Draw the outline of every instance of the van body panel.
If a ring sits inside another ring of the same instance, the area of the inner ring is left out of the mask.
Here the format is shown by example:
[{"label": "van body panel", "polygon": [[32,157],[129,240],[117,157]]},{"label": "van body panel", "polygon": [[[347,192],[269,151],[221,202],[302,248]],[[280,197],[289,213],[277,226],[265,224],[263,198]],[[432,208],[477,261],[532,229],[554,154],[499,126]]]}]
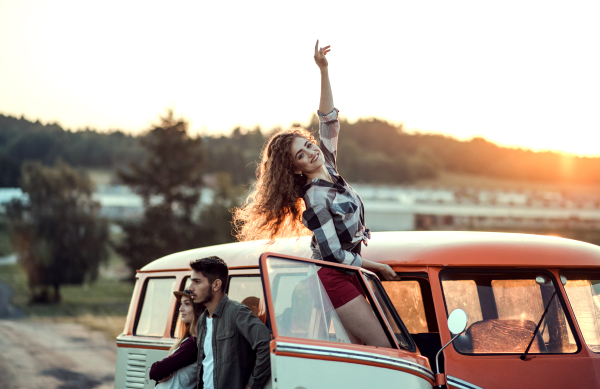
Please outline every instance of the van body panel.
[{"label": "van body panel", "polygon": [[141,346],[136,348],[126,347],[119,347],[117,355],[117,368],[115,376],[115,389],[151,389],[155,387],[155,382],[149,379],[149,372],[151,367],[154,362],[164,359],[168,354],[168,350],[160,349],[155,349]]},{"label": "van body panel", "polygon": [[[527,234],[447,231],[408,231],[406,232],[379,232],[373,233],[368,247],[363,247],[361,256],[373,261],[385,263],[391,266],[493,266],[536,267],[600,267],[600,248],[596,245],[558,237]],[[226,260],[230,268],[258,267],[258,258],[266,251],[290,255],[297,257],[310,258],[312,254],[309,235],[305,237],[282,239],[271,245],[267,245],[267,240],[224,244],[196,249],[173,254],[156,260],[142,268],[141,272],[169,269],[189,269],[190,261],[212,255],[216,255]]]},{"label": "van body panel", "polygon": [[396,387],[422,389],[432,389],[432,382],[420,376],[400,370],[384,368],[374,365],[350,363],[342,361],[274,355],[272,367],[272,374],[277,388],[350,388],[355,389]]}]

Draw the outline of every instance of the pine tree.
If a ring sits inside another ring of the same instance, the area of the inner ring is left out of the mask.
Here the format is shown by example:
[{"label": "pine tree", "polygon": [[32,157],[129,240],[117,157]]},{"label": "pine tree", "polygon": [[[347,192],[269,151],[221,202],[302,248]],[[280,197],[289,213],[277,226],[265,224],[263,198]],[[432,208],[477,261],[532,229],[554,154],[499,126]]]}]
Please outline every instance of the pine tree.
[{"label": "pine tree", "polygon": [[201,246],[203,244],[201,227],[199,223],[199,212],[197,206],[203,184],[202,178],[203,156],[202,139],[198,137],[190,137],[188,133],[188,123],[183,120],[176,120],[173,116],[173,112],[169,111],[166,117],[161,117],[161,123],[152,129],[140,140],[148,155],[145,161],[131,162],[128,171],[118,170],[119,179],[141,196],[144,202],[145,211],[141,223],[127,222],[122,225],[126,234],[125,240],[116,250],[126,258],[127,263],[133,270],[138,269],[155,259],[171,253]]}]

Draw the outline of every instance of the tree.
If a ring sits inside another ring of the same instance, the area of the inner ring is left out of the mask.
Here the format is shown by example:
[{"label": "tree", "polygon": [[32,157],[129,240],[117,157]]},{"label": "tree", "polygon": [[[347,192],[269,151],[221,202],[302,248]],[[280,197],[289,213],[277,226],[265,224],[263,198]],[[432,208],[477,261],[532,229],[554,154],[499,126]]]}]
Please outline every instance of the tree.
[{"label": "tree", "polygon": [[213,176],[214,180],[211,186],[213,190],[213,195],[211,203],[202,209],[200,215],[200,228],[206,245],[212,245],[233,242],[235,239],[232,233],[232,217],[231,210],[236,207],[240,206],[246,193],[246,190],[243,185],[235,186],[232,183],[232,177],[227,173],[218,173]]},{"label": "tree", "polygon": [[67,284],[81,284],[86,281],[92,281],[97,278],[99,264],[107,258],[106,243],[108,239],[108,230],[106,222],[98,218],[100,204],[92,199],[94,185],[88,177],[79,173],[65,163],[59,160],[54,167],[44,167],[40,162],[26,162],[22,167],[20,183],[22,189],[28,196],[28,201],[14,200],[7,206],[7,212],[11,225],[12,242],[26,271],[33,301],[50,302],[48,290],[51,286],[54,290],[53,301],[60,302],[60,286]]},{"label": "tree", "polygon": [[202,238],[197,207],[202,187],[202,172],[203,158],[202,139],[198,137],[193,138],[188,135],[188,124],[183,120],[175,120],[170,110],[166,117],[161,117],[161,124],[150,130],[141,140],[142,146],[146,149],[147,157],[144,161],[130,163],[129,170],[119,170],[117,173],[121,181],[130,187],[143,198],[145,210],[142,223],[127,222],[122,225],[126,234],[125,240],[116,250],[126,258],[127,263],[133,270],[138,269],[155,259],[171,253],[197,247],[202,244]]}]

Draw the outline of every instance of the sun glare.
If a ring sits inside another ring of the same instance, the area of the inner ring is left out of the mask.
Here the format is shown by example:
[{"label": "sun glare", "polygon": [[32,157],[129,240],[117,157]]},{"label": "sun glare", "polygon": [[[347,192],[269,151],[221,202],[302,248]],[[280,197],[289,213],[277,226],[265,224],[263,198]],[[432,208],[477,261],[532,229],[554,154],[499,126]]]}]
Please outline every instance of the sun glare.
[{"label": "sun glare", "polygon": [[463,139],[479,136],[501,145],[539,150],[555,150],[581,155],[600,155],[598,136],[600,121],[596,112],[600,102],[600,61],[594,36],[600,36],[600,26],[595,19],[599,7],[593,4],[567,8],[545,2],[461,3],[405,3],[373,2],[357,8],[346,3],[332,4],[336,17],[314,14],[321,2],[284,5],[276,2],[227,4],[186,1],[174,3],[132,2],[116,3],[17,1],[0,3],[0,41],[6,61],[0,61],[1,113],[46,122],[56,121],[67,128],[120,129],[129,132],[144,131],[169,107],[190,121],[192,131],[228,132],[236,127],[269,129],[294,123],[307,123],[318,105],[319,81],[311,50],[316,39],[333,47],[329,59],[335,102],[344,119],[376,117],[405,125],[406,130],[438,133]]}]

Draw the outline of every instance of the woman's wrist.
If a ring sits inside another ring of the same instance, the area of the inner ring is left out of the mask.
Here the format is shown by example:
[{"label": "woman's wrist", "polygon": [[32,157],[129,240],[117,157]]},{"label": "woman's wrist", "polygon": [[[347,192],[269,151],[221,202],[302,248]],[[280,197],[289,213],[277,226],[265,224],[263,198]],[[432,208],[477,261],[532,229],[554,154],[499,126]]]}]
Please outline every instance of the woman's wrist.
[{"label": "woman's wrist", "polygon": [[328,66],[322,66],[324,67],[319,67],[319,71],[320,70],[322,76],[327,75],[328,75]]}]

